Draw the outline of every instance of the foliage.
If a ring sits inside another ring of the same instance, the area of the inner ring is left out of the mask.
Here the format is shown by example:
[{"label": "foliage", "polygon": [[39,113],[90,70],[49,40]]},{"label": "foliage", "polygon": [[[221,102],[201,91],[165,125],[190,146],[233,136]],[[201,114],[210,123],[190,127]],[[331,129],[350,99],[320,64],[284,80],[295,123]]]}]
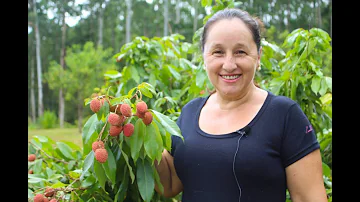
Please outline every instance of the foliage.
[{"label": "foliage", "polygon": [[40,128],[47,129],[58,127],[57,121],[58,119],[55,113],[51,111],[47,110],[45,110],[43,115],[42,116],[38,118],[38,126],[39,124]]}]

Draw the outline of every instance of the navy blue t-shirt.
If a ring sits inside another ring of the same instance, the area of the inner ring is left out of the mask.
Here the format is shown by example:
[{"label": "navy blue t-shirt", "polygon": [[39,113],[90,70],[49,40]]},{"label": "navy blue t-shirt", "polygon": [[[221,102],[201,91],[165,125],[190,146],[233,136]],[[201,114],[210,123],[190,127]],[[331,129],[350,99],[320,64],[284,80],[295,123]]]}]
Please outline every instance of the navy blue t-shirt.
[{"label": "navy blue t-shirt", "polygon": [[[171,154],[174,158],[175,169],[183,185],[182,202],[238,202],[240,197],[240,202],[286,202],[286,179],[285,168],[314,150],[319,148],[319,144],[312,126],[298,104],[289,98],[282,96],[276,96],[268,91],[268,95],[260,110],[252,121],[245,127],[229,134],[215,135],[209,134],[199,129],[199,113],[209,97],[196,98],[185,105],[177,122],[185,142],[176,136],[172,136],[172,147]],[[242,137],[239,131],[244,131],[244,128],[249,128]],[[236,179],[233,170],[233,164],[235,152],[236,156],[234,166]]]}]

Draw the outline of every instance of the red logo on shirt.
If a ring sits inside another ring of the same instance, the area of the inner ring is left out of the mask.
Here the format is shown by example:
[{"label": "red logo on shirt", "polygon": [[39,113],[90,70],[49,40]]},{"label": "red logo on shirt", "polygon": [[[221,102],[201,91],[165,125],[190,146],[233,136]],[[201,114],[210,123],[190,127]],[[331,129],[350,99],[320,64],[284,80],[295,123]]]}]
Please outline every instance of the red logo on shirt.
[{"label": "red logo on shirt", "polygon": [[308,133],[312,131],[313,131],[313,129],[311,125],[307,125],[309,126],[306,126],[306,133]]}]

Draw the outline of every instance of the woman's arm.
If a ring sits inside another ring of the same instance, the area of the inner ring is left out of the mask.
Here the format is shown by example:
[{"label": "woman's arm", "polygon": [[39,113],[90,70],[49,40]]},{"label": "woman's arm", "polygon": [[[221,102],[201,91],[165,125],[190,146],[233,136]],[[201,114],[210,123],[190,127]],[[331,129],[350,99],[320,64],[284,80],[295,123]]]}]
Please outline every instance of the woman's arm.
[{"label": "woman's arm", "polygon": [[319,148],[305,156],[301,159],[288,166],[286,169],[287,182],[288,188],[291,198],[292,202],[328,202],[327,197],[323,179],[322,164],[321,156]]},{"label": "woman's arm", "polygon": [[161,193],[161,191],[155,182],[155,190],[159,193],[164,195],[165,197],[170,198],[175,196],[180,193],[183,189],[183,186],[180,180],[177,175],[175,170],[173,158],[168,151],[164,149],[163,153],[162,154],[162,159],[159,165],[157,161],[154,163],[158,173],[160,177],[160,180],[164,188],[164,193]]}]

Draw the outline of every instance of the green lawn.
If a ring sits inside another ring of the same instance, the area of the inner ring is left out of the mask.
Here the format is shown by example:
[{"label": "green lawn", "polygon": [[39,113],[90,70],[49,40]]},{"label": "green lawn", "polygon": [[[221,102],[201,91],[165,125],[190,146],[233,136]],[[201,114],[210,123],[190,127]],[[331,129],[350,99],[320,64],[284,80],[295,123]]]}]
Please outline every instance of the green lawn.
[{"label": "green lawn", "polygon": [[78,130],[78,128],[55,128],[53,129],[28,129],[28,140],[29,140],[34,136],[46,136],[56,142],[59,141],[69,141],[74,143],[81,147],[82,147],[82,135]]}]

